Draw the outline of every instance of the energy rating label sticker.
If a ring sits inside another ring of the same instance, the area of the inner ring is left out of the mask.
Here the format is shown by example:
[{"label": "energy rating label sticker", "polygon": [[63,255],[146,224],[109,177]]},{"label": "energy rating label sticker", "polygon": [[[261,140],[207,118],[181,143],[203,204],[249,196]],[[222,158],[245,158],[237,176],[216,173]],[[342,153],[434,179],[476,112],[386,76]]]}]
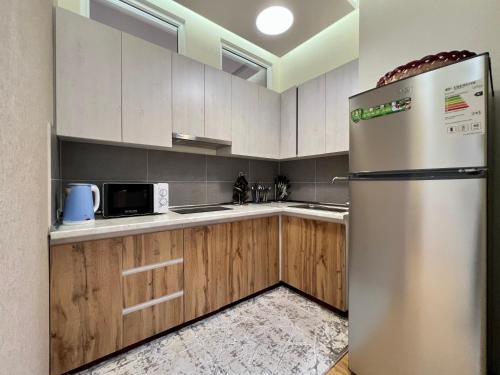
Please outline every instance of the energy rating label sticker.
[{"label": "energy rating label sticker", "polygon": [[411,109],[411,97],[400,99],[372,107],[366,108],[360,108],[356,109],[351,112],[351,118],[354,123],[357,123],[362,120],[367,120],[392,114],[407,111]]},{"label": "energy rating label sticker", "polygon": [[485,134],[485,111],[486,105],[485,100],[484,85],[482,80],[477,80],[451,86],[445,89],[444,102],[444,123],[446,128],[446,132],[451,135],[462,135]]}]

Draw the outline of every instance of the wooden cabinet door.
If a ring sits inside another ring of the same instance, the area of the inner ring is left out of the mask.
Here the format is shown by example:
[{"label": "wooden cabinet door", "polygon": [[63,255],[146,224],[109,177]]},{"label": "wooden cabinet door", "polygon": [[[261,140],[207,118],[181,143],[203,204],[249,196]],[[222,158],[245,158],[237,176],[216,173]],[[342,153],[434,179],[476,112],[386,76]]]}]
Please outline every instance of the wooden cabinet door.
[{"label": "wooden cabinet door", "polygon": [[80,366],[118,350],[122,347],[122,305],[121,301],[122,287],[121,265],[122,261],[123,239],[119,238],[56,246],[51,247],[50,289],[51,374],[59,374]]},{"label": "wooden cabinet door", "polygon": [[281,94],[281,116],[280,120],[281,124],[280,135],[280,159],[296,157],[297,153],[297,87],[292,87]]},{"label": "wooden cabinet door", "polygon": [[279,282],[279,216],[275,216],[250,220],[252,224],[251,238],[252,236],[251,245],[252,243],[249,277],[249,287],[250,293],[256,293]]},{"label": "wooden cabinet door", "polygon": [[185,320],[188,321],[216,310],[229,303],[231,299],[230,290],[229,264],[231,244],[231,223],[225,223],[186,229],[184,231],[184,289],[185,311]]},{"label": "wooden cabinet door", "polygon": [[185,315],[186,321],[202,316],[275,284],[279,281],[279,217],[268,217],[187,229],[184,230],[184,283]]},{"label": "wooden cabinet door", "polygon": [[210,138],[231,141],[231,75],[223,71],[205,65],[205,137]]},{"label": "wooden cabinet door", "polygon": [[56,8],[56,30],[55,34],[56,44],[55,48],[56,62],[56,94],[57,134],[61,136],[119,142],[121,141],[121,32],[105,25],[60,8]]},{"label": "wooden cabinet door", "polygon": [[232,142],[231,153],[237,155],[248,156],[250,151],[249,146],[249,135],[253,132],[252,128],[256,126],[259,103],[259,86],[235,76],[232,76],[232,91],[231,96],[232,108],[231,115],[232,137]]},{"label": "wooden cabinet door", "polygon": [[244,220],[231,223],[231,243],[229,252],[230,256],[228,268],[230,287],[230,303],[248,296],[253,293],[253,278],[251,263],[253,259],[252,252],[255,246],[253,232],[254,228],[253,224],[253,220]]},{"label": "wooden cabinet door", "polygon": [[183,292],[184,286],[183,268],[183,230],[173,230],[126,237],[123,255],[123,345],[127,346],[181,324],[184,322],[184,305]]},{"label": "wooden cabinet door", "polygon": [[258,104],[257,119],[251,126],[249,134],[249,155],[259,157],[279,159],[280,125],[280,94],[266,88],[258,86],[259,99]]},{"label": "wooden cabinet door", "polygon": [[171,65],[171,52],[168,50],[123,32],[122,37],[122,101],[123,105],[122,118],[122,128],[123,142],[145,145],[168,147],[172,147],[172,98]]},{"label": "wooden cabinet door", "polygon": [[328,153],[349,151],[349,116],[349,97],[358,91],[358,60],[355,60],[331,71],[326,74],[326,152]]},{"label": "wooden cabinet door", "polygon": [[313,273],[315,241],[314,225],[314,221],[294,217],[284,216],[282,218],[282,279],[290,285],[308,294],[312,294],[313,288]]},{"label": "wooden cabinet door", "polygon": [[314,221],[314,230],[316,241],[313,270],[314,276],[311,295],[341,310],[346,310],[346,288],[345,235],[345,226],[340,224],[318,221]]},{"label": "wooden cabinet door", "polygon": [[201,63],[178,54],[172,53],[172,75],[173,115],[173,131],[177,133],[203,137],[204,135],[204,67]]},{"label": "wooden cabinet door", "polygon": [[299,86],[298,91],[298,156],[303,156],[316,155],[325,153],[325,75],[322,75]]},{"label": "wooden cabinet door", "polygon": [[282,275],[283,281],[296,288],[321,300],[341,310],[346,311],[346,273],[345,250],[345,226],[341,224],[318,221],[286,216],[282,217]]},{"label": "wooden cabinet door", "polygon": [[279,218],[276,216],[234,222],[231,224],[232,240],[232,244],[230,252],[229,271],[230,278],[231,302],[233,302],[258,292],[279,282]]}]

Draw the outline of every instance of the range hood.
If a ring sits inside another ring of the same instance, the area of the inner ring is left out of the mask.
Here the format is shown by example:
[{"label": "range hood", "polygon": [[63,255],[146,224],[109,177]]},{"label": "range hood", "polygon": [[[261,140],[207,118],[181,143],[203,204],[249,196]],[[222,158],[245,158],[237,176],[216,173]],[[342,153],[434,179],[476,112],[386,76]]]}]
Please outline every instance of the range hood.
[{"label": "range hood", "polygon": [[195,136],[184,134],[176,133],[172,133],[172,141],[173,145],[179,145],[200,147],[204,148],[217,149],[233,145],[231,141]]}]

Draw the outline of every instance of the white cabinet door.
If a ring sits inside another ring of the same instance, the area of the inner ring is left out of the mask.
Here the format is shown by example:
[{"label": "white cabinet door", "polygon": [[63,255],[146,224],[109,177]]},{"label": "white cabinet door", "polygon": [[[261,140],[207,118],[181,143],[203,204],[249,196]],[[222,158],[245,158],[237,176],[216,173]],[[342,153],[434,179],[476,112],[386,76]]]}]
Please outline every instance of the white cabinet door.
[{"label": "white cabinet door", "polygon": [[173,132],[184,134],[204,137],[204,68],[203,64],[183,56],[173,53],[172,56],[172,71],[173,89],[172,93],[173,99]]},{"label": "white cabinet door", "polygon": [[209,66],[205,66],[205,93],[204,97],[205,103],[205,137],[230,141],[231,139],[231,75],[225,72]]},{"label": "white cabinet door", "polygon": [[258,119],[259,95],[259,86],[232,75],[232,89],[231,98],[232,108],[231,115],[232,137],[232,144],[231,153],[237,155],[249,155],[249,136],[252,127],[254,127]]},{"label": "white cabinet door", "polygon": [[122,130],[123,142],[166,147],[172,147],[172,120],[171,51],[130,35],[123,32],[122,37],[122,102],[123,106],[122,117]]},{"label": "white cabinet door", "polygon": [[57,134],[61,136],[107,141],[121,142],[121,32],[99,23],[60,8],[56,8],[56,100]]},{"label": "white cabinet door", "polygon": [[349,151],[349,97],[357,92],[358,88],[358,60],[355,60],[331,71],[326,74],[326,153]]},{"label": "white cabinet door", "polygon": [[297,87],[292,87],[281,94],[281,118],[280,141],[280,158],[291,158],[297,155]]},{"label": "white cabinet door", "polygon": [[259,94],[258,113],[256,117],[257,121],[251,126],[249,149],[249,155],[256,157],[279,159],[280,129],[280,94],[258,85]]},{"label": "white cabinet door", "polygon": [[299,86],[298,93],[298,156],[303,156],[316,155],[325,153],[325,75],[322,75]]}]

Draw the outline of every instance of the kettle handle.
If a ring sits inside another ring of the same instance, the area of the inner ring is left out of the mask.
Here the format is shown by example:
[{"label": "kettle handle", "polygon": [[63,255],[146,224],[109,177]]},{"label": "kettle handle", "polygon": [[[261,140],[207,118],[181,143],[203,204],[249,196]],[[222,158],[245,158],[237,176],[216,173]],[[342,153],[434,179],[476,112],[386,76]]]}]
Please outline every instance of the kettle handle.
[{"label": "kettle handle", "polygon": [[94,196],[94,204],[93,209],[94,213],[96,212],[100,204],[100,193],[98,187],[95,185],[91,185],[91,190]]}]

